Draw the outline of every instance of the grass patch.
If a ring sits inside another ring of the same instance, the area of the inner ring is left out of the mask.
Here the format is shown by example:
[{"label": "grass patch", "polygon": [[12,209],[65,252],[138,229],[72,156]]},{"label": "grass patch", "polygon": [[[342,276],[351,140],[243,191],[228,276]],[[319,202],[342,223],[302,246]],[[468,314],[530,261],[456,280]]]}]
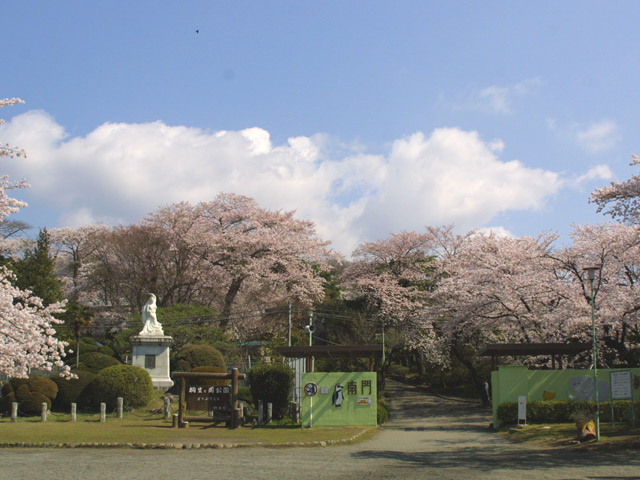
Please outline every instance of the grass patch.
[{"label": "grass patch", "polygon": [[70,422],[70,415],[57,415],[49,415],[46,423],[42,423],[39,417],[19,418],[15,424],[7,418],[0,420],[0,438],[3,443],[131,443],[232,443],[236,444],[249,443],[281,444],[292,442],[310,442],[349,439],[366,429],[367,433],[357,439],[369,438],[377,430],[372,427],[304,428],[280,425],[253,427],[241,427],[237,429],[228,429],[222,424],[192,422],[187,429],[172,428],[171,420],[164,420],[161,414],[143,417],[132,414],[125,414],[123,419],[119,419],[113,415],[109,415],[106,422],[101,423],[99,414],[84,415],[79,413],[76,422]]},{"label": "grass patch", "polygon": [[640,428],[632,428],[631,424],[625,423],[616,423],[613,428],[610,423],[600,423],[600,442],[592,440],[581,443],[577,441],[577,432],[574,424],[566,424],[528,425],[509,428],[509,429],[500,433],[512,441],[521,442],[543,447],[560,448],[594,448],[603,449],[612,448],[616,449],[623,448],[640,448]]}]

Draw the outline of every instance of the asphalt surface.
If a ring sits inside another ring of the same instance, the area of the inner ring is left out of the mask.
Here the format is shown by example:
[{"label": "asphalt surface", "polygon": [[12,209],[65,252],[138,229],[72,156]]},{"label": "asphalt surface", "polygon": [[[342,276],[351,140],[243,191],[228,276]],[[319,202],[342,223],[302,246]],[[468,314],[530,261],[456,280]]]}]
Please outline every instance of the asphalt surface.
[{"label": "asphalt surface", "polygon": [[182,450],[74,449],[0,449],[0,477],[14,480],[79,479],[85,480],[182,478],[240,479],[427,479],[640,479],[640,452],[627,449],[596,456],[590,451],[571,449],[541,449],[513,443],[489,429],[490,411],[472,403],[426,395],[418,389],[389,381],[388,388],[391,393],[392,420],[371,439],[351,444],[322,447],[289,447],[273,448],[257,447],[230,449]]}]

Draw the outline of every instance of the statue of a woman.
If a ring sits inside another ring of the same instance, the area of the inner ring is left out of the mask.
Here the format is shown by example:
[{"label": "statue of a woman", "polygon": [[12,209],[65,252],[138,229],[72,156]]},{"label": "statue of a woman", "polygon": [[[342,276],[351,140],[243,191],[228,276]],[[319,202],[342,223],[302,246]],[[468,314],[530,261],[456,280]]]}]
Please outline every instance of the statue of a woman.
[{"label": "statue of a woman", "polygon": [[156,303],[156,297],[154,294],[150,294],[149,299],[142,308],[142,316],[143,328],[139,335],[147,336],[154,335],[164,335],[164,333],[161,325],[157,319],[156,312],[157,308]]}]

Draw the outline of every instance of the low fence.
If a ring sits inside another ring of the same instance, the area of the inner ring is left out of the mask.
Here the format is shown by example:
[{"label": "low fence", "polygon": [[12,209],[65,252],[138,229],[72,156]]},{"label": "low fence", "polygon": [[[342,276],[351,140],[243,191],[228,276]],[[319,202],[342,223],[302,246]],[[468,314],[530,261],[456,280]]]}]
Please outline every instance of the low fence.
[{"label": "low fence", "polygon": [[[163,413],[164,419],[171,419],[172,414],[171,407],[171,401],[169,397],[164,397]],[[124,402],[122,397],[118,397],[116,403],[116,407],[115,411],[117,419],[122,419],[124,411]],[[19,402],[12,402],[11,407],[11,422],[17,422],[19,414]],[[48,404],[43,401],[40,415],[42,422],[46,422],[49,414],[51,414],[48,408]],[[107,414],[107,406],[104,402],[100,404],[100,422],[106,422]],[[70,413],[71,421],[73,422],[77,421],[77,403],[71,403],[70,408]]]}]

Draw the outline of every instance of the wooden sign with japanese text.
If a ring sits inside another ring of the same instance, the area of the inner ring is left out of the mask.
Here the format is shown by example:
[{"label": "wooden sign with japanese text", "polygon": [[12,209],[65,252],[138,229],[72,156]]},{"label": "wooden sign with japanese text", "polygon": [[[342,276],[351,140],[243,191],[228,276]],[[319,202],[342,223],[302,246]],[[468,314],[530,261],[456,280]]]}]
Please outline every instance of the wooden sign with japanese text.
[{"label": "wooden sign with japanese text", "polygon": [[188,411],[206,411],[228,415],[231,410],[231,401],[232,399],[230,386],[187,386],[186,402]]}]

